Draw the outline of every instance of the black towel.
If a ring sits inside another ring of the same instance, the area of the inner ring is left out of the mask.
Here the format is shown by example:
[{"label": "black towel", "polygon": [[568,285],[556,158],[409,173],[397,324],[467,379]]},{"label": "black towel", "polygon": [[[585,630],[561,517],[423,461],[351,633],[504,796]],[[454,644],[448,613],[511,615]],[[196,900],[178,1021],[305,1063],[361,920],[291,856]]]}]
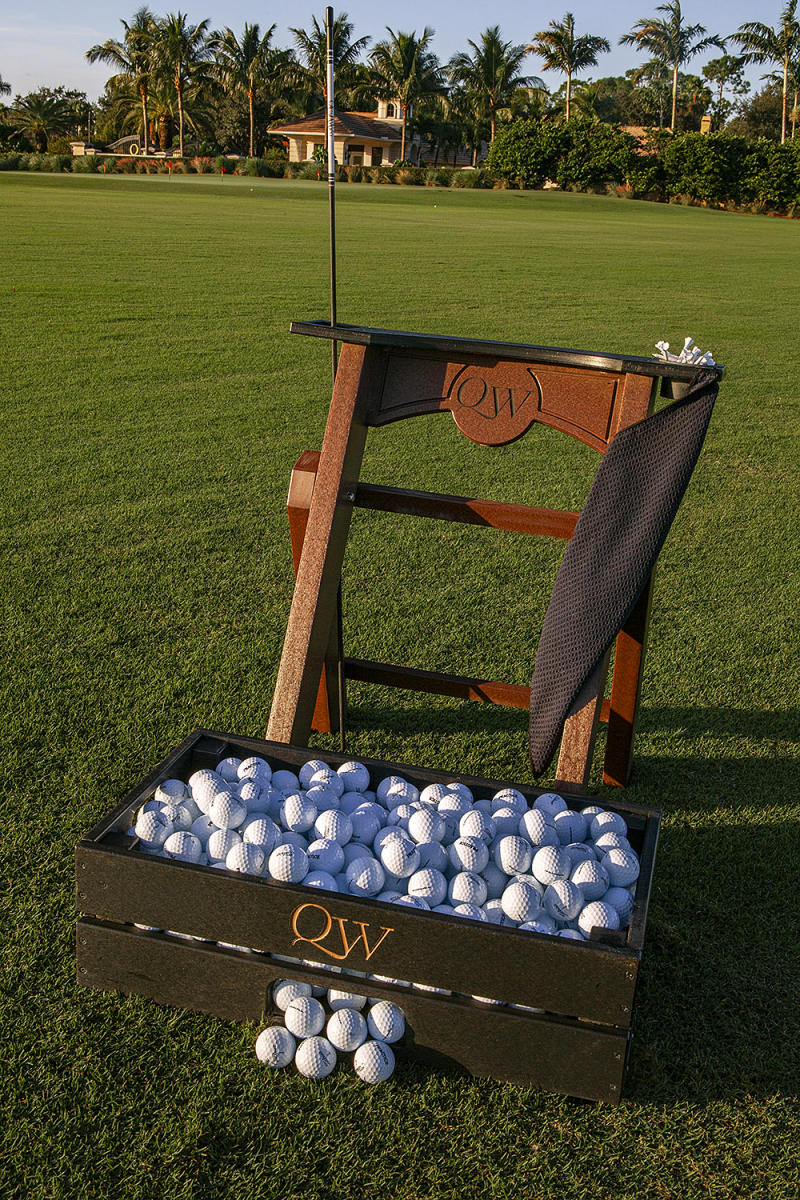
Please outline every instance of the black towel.
[{"label": "black towel", "polygon": [[557,749],[567,717],[593,694],[603,657],[626,622],[650,576],[684,494],[703,443],[718,390],[718,373],[705,370],[696,380],[687,396],[616,435],[601,463],[557,575],[537,651],[530,696],[530,751],[534,777],[545,772]]}]

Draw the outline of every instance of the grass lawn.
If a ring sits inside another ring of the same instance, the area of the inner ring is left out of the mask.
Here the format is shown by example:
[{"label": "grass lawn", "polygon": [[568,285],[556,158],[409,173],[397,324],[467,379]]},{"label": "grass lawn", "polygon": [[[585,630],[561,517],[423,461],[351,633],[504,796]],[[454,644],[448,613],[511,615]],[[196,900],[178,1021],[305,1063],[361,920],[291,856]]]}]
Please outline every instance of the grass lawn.
[{"label": "grass lawn", "polygon": [[[1,174],[2,290],[4,625],[0,1045],[0,1193],[7,1197],[446,1198],[793,1198],[800,1183],[798,869],[800,863],[797,502],[798,498],[797,314],[800,226],[794,222],[572,195],[342,185],[338,190],[339,319],[380,326],[647,355],[660,337],[680,344],[687,333],[728,367],[702,458],[661,558],[631,799],[665,808],[625,1102],[615,1109],[404,1065],[390,1085],[371,1091],[343,1073],[321,1085],[265,1073],[251,1052],[256,1030],[75,987],[72,848],[80,836],[197,724],[258,736],[264,732],[291,594],[292,571],[284,507],[290,467],[303,448],[320,446],[329,395],[329,343],[288,336],[288,321],[327,315],[327,187],[318,184],[207,177],[85,177]],[[527,681],[561,545],[358,512],[349,544],[345,594],[345,644],[355,655]],[[496,452],[469,444],[443,416],[374,432],[363,474],[370,481],[580,508],[596,467],[595,453],[543,428]],[[352,753],[526,781],[526,714],[352,686]]]}]

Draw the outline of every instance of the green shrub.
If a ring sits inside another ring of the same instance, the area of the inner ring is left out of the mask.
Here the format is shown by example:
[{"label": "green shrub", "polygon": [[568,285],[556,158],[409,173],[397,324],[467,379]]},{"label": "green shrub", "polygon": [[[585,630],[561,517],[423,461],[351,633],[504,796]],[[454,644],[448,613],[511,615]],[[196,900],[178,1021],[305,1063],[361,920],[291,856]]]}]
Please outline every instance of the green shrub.
[{"label": "green shrub", "polygon": [[299,165],[299,169],[297,177],[303,179],[320,180],[326,177],[326,170],[323,164],[317,162],[313,161],[305,162]]},{"label": "green shrub", "polygon": [[742,170],[747,148],[746,140],[721,134],[709,135],[691,132],[673,138],[666,146],[664,152],[664,167],[667,189],[671,195],[684,194],[707,203],[720,204],[728,200],[739,201],[741,190]]},{"label": "green shrub", "polygon": [[219,155],[214,159],[216,172],[222,174],[233,174],[237,166],[238,160],[227,157],[223,155]]},{"label": "green shrub", "polygon": [[88,155],[84,156],[79,156],[72,159],[72,171],[75,173],[97,173],[104,160],[97,155]]},{"label": "green shrub", "polygon": [[364,177],[364,171],[362,166],[358,165],[354,165],[347,168],[347,175],[350,182],[355,183],[359,183],[363,181]]},{"label": "green shrub", "polygon": [[631,190],[633,197],[663,200],[666,195],[666,178],[664,168],[663,157],[657,153],[638,153],[634,150],[631,155],[628,165],[627,181]]},{"label": "green shrub", "polygon": [[555,171],[551,170],[550,174],[561,187],[584,191],[603,186],[608,182],[619,184],[626,178],[634,144],[634,139],[616,127],[600,122],[591,122],[583,118],[573,118],[560,130],[556,144],[560,152],[555,162]]},{"label": "green shrub", "polygon": [[120,157],[115,164],[115,173],[132,174],[136,172],[136,160],[129,157]]},{"label": "green shrub", "polygon": [[482,169],[464,168],[453,172],[450,186],[454,188],[472,189],[491,188],[493,184],[493,178],[489,172]]},{"label": "green shrub", "polygon": [[0,171],[27,170],[27,155],[16,153],[8,153],[0,156]]},{"label": "green shrub", "polygon": [[370,169],[369,174],[372,182],[380,184],[394,184],[396,181],[396,164],[384,165],[376,167]]},{"label": "green shrub", "polygon": [[416,166],[398,166],[395,164],[395,179],[398,184],[410,186],[421,186],[425,181],[425,173],[424,169]]},{"label": "green shrub", "polygon": [[65,155],[35,153],[28,156],[28,165],[27,169],[32,171],[53,172],[58,172],[70,169],[72,160],[71,156]]}]

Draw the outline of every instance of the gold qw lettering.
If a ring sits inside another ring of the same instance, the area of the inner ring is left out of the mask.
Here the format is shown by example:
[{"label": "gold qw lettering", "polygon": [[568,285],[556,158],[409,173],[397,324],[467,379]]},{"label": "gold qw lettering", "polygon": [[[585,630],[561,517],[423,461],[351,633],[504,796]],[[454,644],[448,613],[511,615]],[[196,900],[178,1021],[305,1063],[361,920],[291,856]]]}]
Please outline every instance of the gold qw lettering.
[{"label": "gold qw lettering", "polygon": [[[369,923],[333,916],[323,905],[310,902],[301,905],[292,913],[291,928],[294,935],[293,946],[302,941],[314,946],[325,955],[340,961],[346,960],[359,943],[363,944],[364,958],[368,961],[392,931],[393,927],[378,927],[383,932],[371,946],[367,931],[371,928]],[[355,933],[345,927],[353,925],[359,932]]]}]

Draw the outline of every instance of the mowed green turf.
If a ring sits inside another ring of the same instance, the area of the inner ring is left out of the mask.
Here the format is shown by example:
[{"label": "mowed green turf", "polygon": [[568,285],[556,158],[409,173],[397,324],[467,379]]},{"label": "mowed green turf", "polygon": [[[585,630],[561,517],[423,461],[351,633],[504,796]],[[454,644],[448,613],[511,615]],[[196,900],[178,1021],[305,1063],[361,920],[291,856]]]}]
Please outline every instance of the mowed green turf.
[{"label": "mowed green turf", "polygon": [[[15,1197],[375,1197],[385,1199],[528,1197],[792,1197],[798,1192],[798,865],[800,861],[797,642],[797,290],[800,224],[574,195],[342,186],[338,190],[339,318],[377,326],[646,354],[662,336],[679,345],[687,332],[728,366],[705,449],[660,561],[633,781],[625,798],[664,807],[626,1100],[616,1109],[403,1065],[390,1085],[370,1091],[345,1072],[320,1085],[263,1070],[251,1052],[256,1030],[75,987],[72,846],[144,774],[197,724],[258,736],[265,728],[293,583],[284,507],[290,467],[303,448],[320,446],[329,396],[329,344],[288,336],[289,320],[327,316],[327,193],[324,185],[237,179],[61,177],[0,174],[4,616],[0,1050],[0,1193]],[[527,681],[561,545],[357,512],[345,572],[345,637],[352,654]],[[471,445],[443,415],[373,433],[363,474],[369,480],[577,509],[589,488],[597,455],[552,431],[535,428],[516,445],[493,451]],[[525,714],[352,686],[352,753],[527,781]]]}]

